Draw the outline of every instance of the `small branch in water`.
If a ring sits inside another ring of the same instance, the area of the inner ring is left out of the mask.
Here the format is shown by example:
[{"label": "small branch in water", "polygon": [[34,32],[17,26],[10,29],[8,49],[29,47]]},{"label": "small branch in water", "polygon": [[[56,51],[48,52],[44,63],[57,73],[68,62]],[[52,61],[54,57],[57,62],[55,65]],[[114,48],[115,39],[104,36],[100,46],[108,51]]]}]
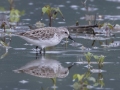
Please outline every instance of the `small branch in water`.
[{"label": "small branch in water", "polygon": [[90,25],[78,26],[67,26],[66,28],[69,30],[74,32],[75,31],[82,33],[84,32],[91,33],[94,35],[95,35],[95,33],[93,29],[91,28],[98,27],[97,23],[96,25]]},{"label": "small branch in water", "polygon": [[98,27],[97,23],[96,25],[89,25],[77,26],[67,26],[68,29],[72,29],[85,28],[89,28]]}]

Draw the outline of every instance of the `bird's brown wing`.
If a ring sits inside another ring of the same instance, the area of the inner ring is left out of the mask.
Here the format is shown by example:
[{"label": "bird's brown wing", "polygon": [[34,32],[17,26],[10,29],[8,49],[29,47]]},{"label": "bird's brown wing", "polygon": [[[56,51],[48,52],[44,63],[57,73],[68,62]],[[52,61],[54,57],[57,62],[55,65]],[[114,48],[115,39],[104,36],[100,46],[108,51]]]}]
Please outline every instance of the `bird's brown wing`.
[{"label": "bird's brown wing", "polygon": [[53,38],[54,34],[55,34],[56,28],[54,27],[46,27],[42,28],[29,31],[22,33],[19,34],[19,35],[27,37],[33,39],[40,39],[45,40],[46,39]]}]

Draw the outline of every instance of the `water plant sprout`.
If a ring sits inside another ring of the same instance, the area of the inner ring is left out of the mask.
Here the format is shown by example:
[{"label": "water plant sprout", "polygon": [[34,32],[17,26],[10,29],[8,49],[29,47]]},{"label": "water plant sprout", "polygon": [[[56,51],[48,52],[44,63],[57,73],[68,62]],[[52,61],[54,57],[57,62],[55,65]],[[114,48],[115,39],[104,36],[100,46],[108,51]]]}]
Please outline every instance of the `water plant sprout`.
[{"label": "water plant sprout", "polygon": [[96,59],[98,63],[100,69],[103,65],[103,64],[105,57],[104,55],[99,55],[101,56],[94,55],[94,57],[93,55],[94,59]]},{"label": "water plant sprout", "polygon": [[40,15],[47,14],[48,15],[49,21],[49,25],[51,28],[52,24],[52,19],[55,19],[57,16],[59,12],[62,17],[64,21],[65,20],[61,11],[59,8],[59,7],[54,8],[49,5],[45,5],[42,9],[42,14]]},{"label": "water plant sprout", "polygon": [[88,60],[88,64],[90,67],[90,62],[93,55],[92,53],[88,52],[85,54],[84,54],[86,58],[87,62]]}]

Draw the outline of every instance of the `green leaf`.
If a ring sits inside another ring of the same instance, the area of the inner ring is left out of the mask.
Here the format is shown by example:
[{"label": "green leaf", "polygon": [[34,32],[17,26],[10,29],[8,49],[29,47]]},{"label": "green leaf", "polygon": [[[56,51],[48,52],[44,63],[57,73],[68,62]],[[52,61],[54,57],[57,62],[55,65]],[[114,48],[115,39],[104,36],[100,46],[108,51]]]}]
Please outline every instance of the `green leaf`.
[{"label": "green leaf", "polygon": [[110,24],[107,26],[111,29],[115,28]]},{"label": "green leaf", "polygon": [[92,56],[95,58],[93,59],[97,59],[96,60],[100,58],[96,55]]},{"label": "green leaf", "polygon": [[20,11],[16,9],[12,9],[10,12],[10,16],[13,17],[19,17],[20,15]]},{"label": "green leaf", "polygon": [[99,62],[102,63],[104,62],[105,56],[103,55],[102,54],[99,58]]},{"label": "green leaf", "polygon": [[10,12],[10,22],[18,22],[20,19],[20,11],[16,9],[13,8]]},{"label": "green leaf", "polygon": [[91,58],[93,55],[93,54],[89,52],[86,54],[84,54],[88,62],[90,62]]},{"label": "green leaf", "polygon": [[101,87],[105,86],[105,84],[102,79],[100,82]]},{"label": "green leaf", "polygon": [[43,7],[42,10],[43,14],[47,13],[49,16],[51,9],[52,8],[48,5],[47,5]]},{"label": "green leaf", "polygon": [[60,9],[59,8],[58,6],[55,10],[55,11],[59,12],[62,17],[63,17],[63,15]]},{"label": "green leaf", "polygon": [[59,8],[59,7],[55,8],[52,8],[53,13],[54,12],[52,16],[53,20],[54,19],[56,18],[58,13],[60,13],[60,14],[64,20],[64,18],[63,15],[60,9]]},{"label": "green leaf", "polygon": [[78,79],[78,81],[82,81],[82,80],[84,76],[84,74],[80,75],[81,74],[74,74],[73,76],[73,80]]},{"label": "green leaf", "polygon": [[63,19],[64,19],[63,15],[60,9],[58,8],[60,7],[54,8],[49,6],[51,5],[45,5],[42,9],[42,14],[46,14],[45,13],[50,17],[53,19],[55,19],[57,16],[59,12]]}]

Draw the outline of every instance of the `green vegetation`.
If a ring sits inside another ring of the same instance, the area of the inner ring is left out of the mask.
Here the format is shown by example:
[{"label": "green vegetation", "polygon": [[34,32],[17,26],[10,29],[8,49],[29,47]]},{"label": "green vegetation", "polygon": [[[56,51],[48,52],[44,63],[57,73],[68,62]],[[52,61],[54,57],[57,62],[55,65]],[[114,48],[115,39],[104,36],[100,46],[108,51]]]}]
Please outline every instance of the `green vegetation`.
[{"label": "green vegetation", "polygon": [[52,19],[55,19],[57,16],[59,12],[62,17],[64,21],[64,19],[63,15],[61,11],[58,7],[56,8],[54,8],[49,5],[45,5],[42,9],[42,15],[45,14],[47,14],[49,19],[49,26],[52,26]]},{"label": "green vegetation", "polygon": [[[75,81],[73,85],[73,88],[76,90],[89,90],[89,88],[87,87],[91,86],[95,87],[100,86],[101,88],[105,85],[102,73],[98,73],[98,77],[97,78],[93,77],[91,72],[90,71],[89,69],[86,73],[82,74],[74,74],[73,77],[73,81]],[[77,81],[74,80],[77,79]]]},{"label": "green vegetation", "polygon": [[83,55],[86,57],[86,61],[87,59],[89,66],[90,64],[91,59],[93,55],[93,54],[89,52],[88,52],[85,54]]},{"label": "green vegetation", "polygon": [[94,55],[93,57],[97,60],[99,67],[102,67],[105,57],[104,55],[99,55],[101,56]]},{"label": "green vegetation", "polygon": [[24,9],[23,11],[19,11],[18,9],[13,9],[15,8],[11,9],[10,14],[10,22],[19,22],[20,18],[20,16],[24,15],[25,13]]},{"label": "green vegetation", "polygon": [[104,55],[100,55],[100,56],[92,54],[93,53],[87,52],[88,53],[84,54],[85,57],[88,62],[88,65],[90,65],[91,60],[92,56],[96,61],[97,59],[97,62],[100,69],[103,65],[105,57]]}]

